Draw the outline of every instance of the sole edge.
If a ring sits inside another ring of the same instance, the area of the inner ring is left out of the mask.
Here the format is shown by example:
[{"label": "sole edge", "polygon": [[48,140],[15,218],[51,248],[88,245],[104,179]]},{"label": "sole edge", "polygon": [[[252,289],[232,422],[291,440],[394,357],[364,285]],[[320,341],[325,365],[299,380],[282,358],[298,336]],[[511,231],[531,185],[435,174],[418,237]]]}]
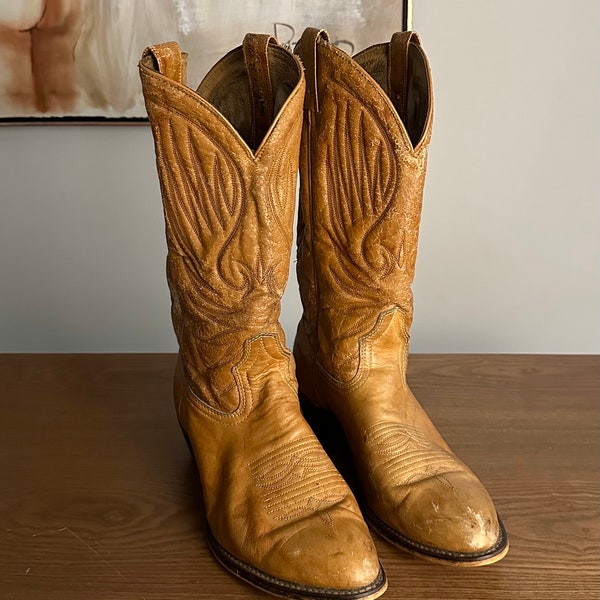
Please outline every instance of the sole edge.
[{"label": "sole edge", "polygon": [[385,573],[381,564],[378,576],[372,583],[362,588],[353,589],[322,588],[311,586],[307,586],[274,577],[235,557],[220,545],[209,530],[207,530],[209,547],[215,558],[224,568],[247,583],[263,591],[276,596],[298,600],[374,600],[380,596],[386,591],[388,583]]}]

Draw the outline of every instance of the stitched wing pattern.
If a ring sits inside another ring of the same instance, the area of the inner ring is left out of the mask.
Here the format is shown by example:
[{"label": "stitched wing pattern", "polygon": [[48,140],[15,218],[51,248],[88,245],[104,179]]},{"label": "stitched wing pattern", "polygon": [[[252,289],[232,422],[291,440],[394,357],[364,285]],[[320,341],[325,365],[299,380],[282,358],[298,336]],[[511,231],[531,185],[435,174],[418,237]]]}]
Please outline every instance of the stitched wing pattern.
[{"label": "stitched wing pattern", "polygon": [[373,110],[358,101],[342,83],[331,82],[323,106],[324,117],[334,124],[327,130],[323,160],[327,201],[321,215],[323,221],[318,223],[327,246],[323,277],[327,283],[320,288],[320,297],[325,309],[335,312],[336,317],[326,320],[331,330],[326,332],[333,369],[337,375],[350,379],[358,367],[357,338],[371,330],[380,312],[392,306],[400,306],[406,310],[411,306],[410,268],[406,268],[406,235],[412,224],[403,199],[401,176],[405,161],[400,162],[397,149],[387,127]]},{"label": "stitched wing pattern", "polygon": [[238,401],[231,375],[231,366],[241,354],[244,341],[254,333],[278,330],[279,303],[287,277],[289,250],[282,249],[281,232],[293,217],[293,205],[285,199],[293,197],[288,188],[295,184],[285,172],[286,155],[269,167],[261,166],[266,172],[262,194],[251,183],[254,173],[250,158],[236,156],[201,123],[193,124],[171,115],[153,122],[167,231],[169,251],[167,263],[174,326],[188,372],[202,399],[222,409],[234,410]]}]

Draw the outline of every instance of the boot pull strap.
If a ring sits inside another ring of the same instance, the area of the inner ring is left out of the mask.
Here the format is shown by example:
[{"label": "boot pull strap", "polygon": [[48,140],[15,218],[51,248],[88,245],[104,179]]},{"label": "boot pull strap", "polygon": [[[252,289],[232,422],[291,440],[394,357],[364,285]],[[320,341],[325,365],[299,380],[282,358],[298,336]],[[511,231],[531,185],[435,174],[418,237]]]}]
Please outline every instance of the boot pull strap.
[{"label": "boot pull strap", "polygon": [[388,86],[390,97],[402,121],[405,122],[407,114],[408,76],[408,55],[410,44],[413,43],[420,45],[420,39],[417,33],[410,31],[393,34],[390,44],[388,67]]},{"label": "boot pull strap", "polygon": [[320,40],[329,41],[329,36],[326,30],[310,27],[306,28],[296,46],[294,51],[300,58],[304,66],[306,79],[305,109],[317,112],[319,112],[319,105],[317,75],[317,45]]},{"label": "boot pull strap", "polygon": [[274,101],[269,62],[268,50],[270,45],[278,45],[277,40],[272,36],[264,34],[247,33],[242,44],[245,64],[249,79],[250,95],[252,106],[252,147],[256,148],[267,132],[274,118]]},{"label": "boot pull strap", "polygon": [[159,73],[181,84],[185,85],[186,81],[187,53],[182,52],[177,42],[172,41],[147,47],[143,53],[143,57],[150,56],[154,58],[156,69]]}]

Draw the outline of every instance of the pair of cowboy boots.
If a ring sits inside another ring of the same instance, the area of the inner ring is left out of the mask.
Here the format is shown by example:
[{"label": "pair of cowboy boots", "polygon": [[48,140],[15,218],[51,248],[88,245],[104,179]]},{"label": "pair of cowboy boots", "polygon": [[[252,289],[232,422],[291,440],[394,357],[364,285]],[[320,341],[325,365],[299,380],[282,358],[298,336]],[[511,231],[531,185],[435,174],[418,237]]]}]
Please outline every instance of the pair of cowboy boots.
[{"label": "pair of cowboy boots", "polygon": [[[472,472],[453,454],[406,385],[408,334],[412,317],[412,284],[432,113],[432,94],[428,62],[416,33],[395,33],[390,43],[374,45],[352,58],[329,43],[326,32],[308,28],[293,53],[268,35],[252,34],[213,67],[195,91],[186,86],[186,56],[174,42],[147,47],[139,67],[155,145],[168,242],[167,275],[172,301],[172,318],[180,349],[175,378],[176,413],[197,463],[203,490],[210,548],[219,562],[239,577],[268,592],[290,598],[376,598],[386,590],[387,581],[362,514],[376,531],[393,543],[425,558],[467,567],[498,561],[508,550],[506,534],[487,491]],[[363,510],[302,416],[298,394],[307,404],[331,411],[343,428],[361,486],[356,491]],[[291,355],[279,322],[280,302],[288,277],[298,165],[302,176],[298,232],[298,276],[304,311]]]}]

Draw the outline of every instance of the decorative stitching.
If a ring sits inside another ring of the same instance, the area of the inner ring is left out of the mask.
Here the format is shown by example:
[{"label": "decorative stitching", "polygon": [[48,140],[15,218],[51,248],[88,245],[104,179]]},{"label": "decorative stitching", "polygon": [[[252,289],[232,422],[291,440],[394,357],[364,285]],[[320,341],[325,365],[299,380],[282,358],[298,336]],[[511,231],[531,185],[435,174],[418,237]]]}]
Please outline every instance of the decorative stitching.
[{"label": "decorative stitching", "polygon": [[[187,391],[191,396],[190,406],[198,415],[202,415],[226,425],[232,425],[243,422],[250,414],[253,404],[252,392],[248,376],[251,369],[259,358],[259,356],[255,356],[249,365],[245,364],[251,351],[253,342],[259,340],[265,352],[264,338],[269,337],[273,339],[278,349],[287,360],[291,360],[291,354],[283,345],[276,334],[259,334],[245,341],[242,358],[232,369],[233,376],[239,395],[239,405],[233,412],[227,412],[216,409],[201,398],[196,393],[188,384]],[[245,372],[243,377],[241,371]]]},{"label": "decorative stitching", "polygon": [[[404,317],[405,313],[400,307],[396,306],[379,314],[375,324],[369,332],[358,339],[359,355],[358,367],[353,378],[348,381],[342,381],[332,376],[323,364],[317,360],[316,365],[323,377],[335,388],[339,390],[348,392],[356,389],[365,383],[369,377],[369,371],[366,369],[360,369],[360,365],[371,364],[373,353],[371,339],[380,333],[382,323],[387,316],[395,312],[400,312]],[[402,323],[402,330],[407,336],[403,318]],[[407,348],[405,347],[403,352],[407,355]],[[404,374],[403,379],[405,384]]]},{"label": "decorative stitching", "polygon": [[[226,376],[231,372],[231,358],[236,355],[245,338],[254,332],[277,331],[280,300],[289,267],[270,246],[253,243],[239,250],[236,244],[242,225],[254,221],[257,229],[265,217],[267,222],[277,221],[280,230],[284,230],[284,221],[291,221],[293,205],[287,200],[293,193],[294,176],[284,177],[294,136],[287,135],[283,153],[267,167],[266,196],[278,193],[276,201],[272,196],[262,208],[248,202],[243,172],[219,137],[202,122],[193,123],[177,110],[149,98],[149,105],[157,104],[162,113],[153,121],[161,177],[166,221],[171,227],[180,257],[171,255],[171,265],[176,272],[177,285],[171,287],[176,325],[180,346],[202,376],[190,373],[197,390],[191,389],[192,396],[200,403],[203,396],[224,407],[238,402],[238,397],[225,398],[235,388]],[[205,143],[198,147],[197,136],[199,132]],[[261,315],[248,323],[247,314]],[[298,116],[289,127],[299,128]]]},{"label": "decorative stitching", "polygon": [[253,153],[228,120],[205,99],[186,85],[179,84],[164,76],[159,74],[140,64],[140,71],[147,77],[153,80],[158,89],[149,90],[145,93],[146,101],[150,101],[178,114],[187,121],[198,126],[198,122],[192,120],[185,114],[164,103],[156,97],[156,93],[165,86],[174,90],[178,93],[182,93],[190,99],[197,103],[221,123],[247,156],[254,162],[258,162],[268,144],[266,143],[270,138],[281,120],[281,116],[304,88],[304,76],[301,68],[299,80],[275,118],[257,152]]},{"label": "decorative stitching", "polygon": [[329,340],[321,340],[321,360],[328,371],[335,373],[338,380],[347,382],[357,373],[360,356],[357,337],[376,321],[378,315],[388,307],[405,305],[410,311],[409,286],[405,279],[405,230],[411,222],[406,208],[401,210],[403,199],[398,187],[402,163],[382,117],[374,112],[371,107],[357,100],[354,93],[342,82],[330,80],[323,95],[322,111],[335,125],[324,142],[324,194],[328,199],[323,212],[326,218],[317,225],[332,252],[320,266],[320,276],[328,281],[321,299],[321,311],[326,311],[329,303],[337,307],[344,297],[352,309],[341,319],[333,319]]},{"label": "decorative stitching", "polygon": [[[361,78],[363,82],[368,85],[372,92],[376,94],[391,110],[393,115],[397,112],[391,101],[381,88],[364,69],[353,60],[344,52],[331,45],[321,45],[322,50],[338,59],[342,58],[346,62],[347,66],[353,70],[355,75]],[[396,117],[395,122],[406,146],[406,150],[411,154],[415,154],[421,151],[425,145],[425,135],[414,148],[404,125],[400,119]],[[433,109],[431,101],[430,103],[424,131],[428,130],[433,114]]]},{"label": "decorative stitching", "polygon": [[386,477],[391,483],[403,485],[413,484],[424,479],[436,476],[442,476],[446,473],[458,471],[461,465],[454,455],[431,442],[422,431],[417,428],[398,423],[386,423],[375,425],[366,432],[365,443],[378,454],[389,458],[384,464]]},{"label": "decorative stitching", "polygon": [[333,517],[327,509],[345,497],[346,491],[345,483],[339,474],[333,468],[327,456],[316,439],[311,436],[296,439],[275,450],[268,451],[248,465],[255,484],[261,490],[267,511],[275,520],[291,520],[303,515],[314,514],[328,525],[333,526]]}]

